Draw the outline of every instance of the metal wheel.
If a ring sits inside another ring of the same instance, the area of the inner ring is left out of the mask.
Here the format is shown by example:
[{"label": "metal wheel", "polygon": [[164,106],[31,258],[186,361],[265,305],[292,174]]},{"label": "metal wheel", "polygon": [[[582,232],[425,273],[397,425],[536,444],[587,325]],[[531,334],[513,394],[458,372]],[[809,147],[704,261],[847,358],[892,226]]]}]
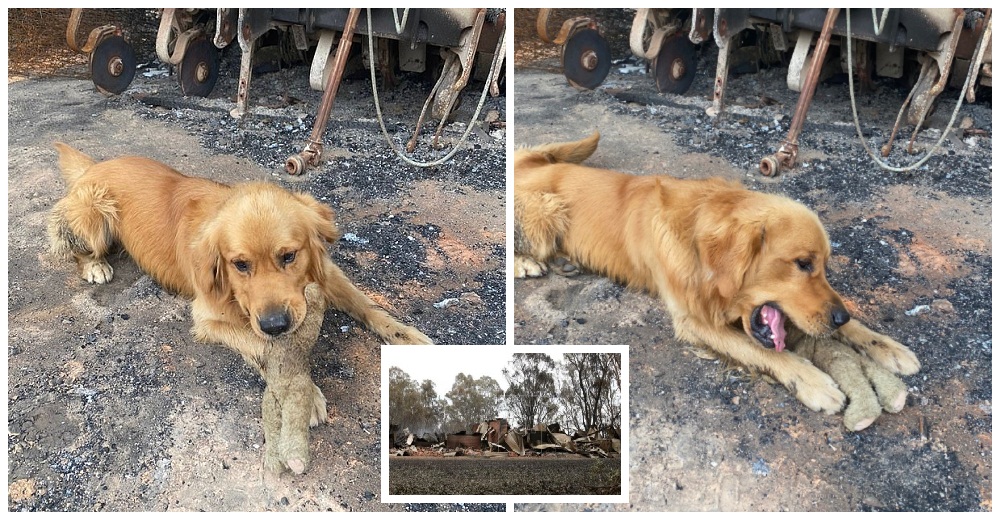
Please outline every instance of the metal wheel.
[{"label": "metal wheel", "polygon": [[564,74],[571,85],[580,88],[591,90],[600,85],[608,74],[611,64],[611,57],[610,46],[597,30],[586,28],[575,32],[566,42],[563,48],[562,61]]},{"label": "metal wheel", "polygon": [[136,67],[136,61],[134,52],[130,45],[120,35],[112,35],[102,40],[94,49],[90,56],[90,73],[95,86],[101,91],[108,94],[120,94],[128,87],[134,78]]},{"label": "metal wheel", "polygon": [[207,97],[214,88],[218,77],[219,67],[218,49],[211,43],[207,37],[202,36],[190,42],[185,50],[180,62],[177,66],[178,70],[177,76],[181,91],[186,96]]},{"label": "metal wheel", "polygon": [[684,94],[690,87],[694,79],[696,70],[694,45],[683,33],[679,32],[664,40],[658,52],[653,64],[658,92],[664,93]]}]

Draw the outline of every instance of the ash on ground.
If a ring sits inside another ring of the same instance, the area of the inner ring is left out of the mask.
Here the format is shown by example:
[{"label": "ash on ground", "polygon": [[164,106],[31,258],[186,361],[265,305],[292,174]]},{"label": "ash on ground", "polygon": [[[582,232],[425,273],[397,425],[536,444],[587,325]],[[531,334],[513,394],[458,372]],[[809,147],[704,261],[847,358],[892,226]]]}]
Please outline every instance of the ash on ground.
[{"label": "ash on ground", "polygon": [[[911,392],[905,409],[897,415],[885,414],[864,432],[846,432],[840,417],[811,413],[784,389],[700,358],[675,338],[669,320],[658,301],[589,274],[515,281],[514,340],[517,344],[630,344],[630,505],[522,505],[518,510],[639,510],[992,511],[992,258],[991,253],[992,107],[988,89],[975,104],[963,105],[959,119],[968,123],[947,135],[939,154],[909,175],[881,171],[866,155],[855,132],[846,83],[828,82],[818,86],[800,141],[799,166],[772,179],[757,173],[759,159],[774,153],[787,134],[798,95],[786,88],[783,66],[728,78],[727,116],[717,121],[704,115],[711,103],[717,51],[713,44],[699,49],[695,82],[686,95],[659,94],[642,64],[617,51],[613,57],[623,61],[594,92],[573,90],[562,74],[556,46],[542,43],[534,33],[534,10],[515,10],[515,48],[522,52],[513,76],[517,146],[580,139],[599,129],[603,138],[589,165],[641,174],[665,173],[688,178],[719,176],[742,181],[749,189],[784,194],[813,207],[827,227],[834,250],[828,275],[856,318],[910,346],[924,365],[918,374],[904,378]],[[881,147],[909,90],[894,82],[878,80],[874,91],[857,96],[865,137]],[[916,145],[925,149],[942,134],[959,93],[948,88]],[[598,19],[620,33],[621,9],[597,10]],[[916,160],[903,151],[908,132],[887,160],[900,165]]]},{"label": "ash on ground", "polygon": [[[467,144],[447,163],[427,170],[407,166],[393,155],[379,129],[368,76],[349,76],[340,88],[324,138],[325,151],[321,166],[296,179],[283,172],[285,158],[302,150],[311,131],[321,94],[308,88],[308,67],[300,66],[254,76],[250,86],[250,115],[239,121],[231,117],[238,75],[239,50],[226,48],[218,83],[209,98],[183,98],[169,68],[154,61],[144,63],[130,87],[120,96],[106,97],[96,92],[83,64],[72,64],[58,76],[41,75],[9,82],[8,389],[9,510],[88,511],[155,510],[310,510],[314,511],[497,510],[504,505],[383,505],[380,500],[379,338],[340,312],[328,313],[314,356],[313,378],[329,400],[329,423],[311,430],[312,468],[303,476],[266,477],[262,470],[263,438],[260,423],[261,379],[234,354],[218,346],[196,344],[189,333],[190,319],[187,302],[162,290],[123,255],[111,259],[116,279],[98,287],[81,282],[71,264],[55,261],[46,253],[45,224],[48,212],[65,191],[50,143],[61,140],[100,160],[128,154],[152,157],[183,172],[229,183],[265,179],[291,189],[307,191],[334,208],[343,237],[331,250],[334,259],[360,288],[391,313],[444,344],[503,344],[505,340],[504,224],[505,174],[505,98],[489,98]],[[387,126],[398,147],[406,142],[432,84],[430,77],[403,74],[397,87],[380,90]],[[471,82],[441,139],[446,148],[456,143],[477,104],[482,82]],[[446,153],[429,145],[435,122],[426,124],[416,154],[424,161]],[[434,306],[454,298],[455,305]]]}]

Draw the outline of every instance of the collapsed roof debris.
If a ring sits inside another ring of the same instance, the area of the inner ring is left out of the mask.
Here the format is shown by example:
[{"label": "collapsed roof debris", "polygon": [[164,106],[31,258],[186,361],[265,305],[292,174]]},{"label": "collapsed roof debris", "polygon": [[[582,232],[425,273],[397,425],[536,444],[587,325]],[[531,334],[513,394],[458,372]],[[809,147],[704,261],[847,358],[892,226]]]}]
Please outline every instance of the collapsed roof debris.
[{"label": "collapsed roof debris", "polygon": [[466,430],[450,434],[429,433],[425,436],[415,436],[406,428],[400,429],[398,425],[390,425],[389,454],[393,456],[425,456],[436,457],[504,455],[509,456],[541,456],[551,454],[575,454],[590,458],[608,458],[621,453],[621,432],[614,428],[592,428],[585,432],[578,432],[572,436],[562,431],[559,424],[537,425],[530,429],[511,429],[507,420],[498,418],[472,425]]}]

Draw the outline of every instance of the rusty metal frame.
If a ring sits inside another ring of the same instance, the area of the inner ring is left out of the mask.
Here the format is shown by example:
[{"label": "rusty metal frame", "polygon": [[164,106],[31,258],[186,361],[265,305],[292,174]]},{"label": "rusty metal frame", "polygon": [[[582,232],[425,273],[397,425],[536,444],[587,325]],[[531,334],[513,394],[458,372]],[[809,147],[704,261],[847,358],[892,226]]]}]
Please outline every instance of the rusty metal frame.
[{"label": "rusty metal frame", "polygon": [[816,87],[829,45],[833,26],[840,12],[840,8],[830,8],[827,13],[822,30],[816,44],[814,55],[806,81],[800,94],[789,132],[776,154],[762,158],[758,169],[766,176],[775,176],[781,168],[793,168],[797,159],[798,147],[798,139],[805,121]]},{"label": "rusty metal frame", "polygon": [[311,134],[304,148],[299,154],[291,156],[286,160],[285,169],[289,174],[296,175],[303,173],[308,166],[317,166],[322,156],[323,148],[322,137],[330,116],[350,50],[356,25],[360,14],[360,8],[351,8],[344,26],[324,93],[321,102],[320,108]]},{"label": "rusty metal frame", "polygon": [[71,10],[69,21],[67,25],[66,37],[67,45],[74,51],[83,54],[91,54],[94,49],[102,40],[110,36],[117,35],[121,35],[123,31],[114,25],[106,25],[95,28],[89,34],[87,40],[82,46],[78,44],[76,34],[78,31],[82,16],[83,9],[79,8],[75,8]]},{"label": "rusty metal frame", "polygon": [[[156,53],[160,60],[171,65],[177,65],[182,61],[188,45],[192,41],[204,34],[204,30],[200,26],[182,31],[177,16],[177,8],[165,8],[162,13],[156,39]],[[177,34],[172,53],[169,48],[171,36],[176,30]]]}]

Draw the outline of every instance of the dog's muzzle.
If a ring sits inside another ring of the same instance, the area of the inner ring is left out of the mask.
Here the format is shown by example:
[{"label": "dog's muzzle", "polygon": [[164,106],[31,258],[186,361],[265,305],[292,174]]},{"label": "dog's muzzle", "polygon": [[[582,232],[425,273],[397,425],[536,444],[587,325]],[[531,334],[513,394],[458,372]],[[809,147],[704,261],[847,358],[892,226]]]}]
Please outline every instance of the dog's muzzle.
[{"label": "dog's muzzle", "polygon": [[261,315],[258,319],[258,325],[261,331],[270,336],[277,336],[288,331],[291,326],[291,318],[287,312],[283,309],[269,311]]}]

